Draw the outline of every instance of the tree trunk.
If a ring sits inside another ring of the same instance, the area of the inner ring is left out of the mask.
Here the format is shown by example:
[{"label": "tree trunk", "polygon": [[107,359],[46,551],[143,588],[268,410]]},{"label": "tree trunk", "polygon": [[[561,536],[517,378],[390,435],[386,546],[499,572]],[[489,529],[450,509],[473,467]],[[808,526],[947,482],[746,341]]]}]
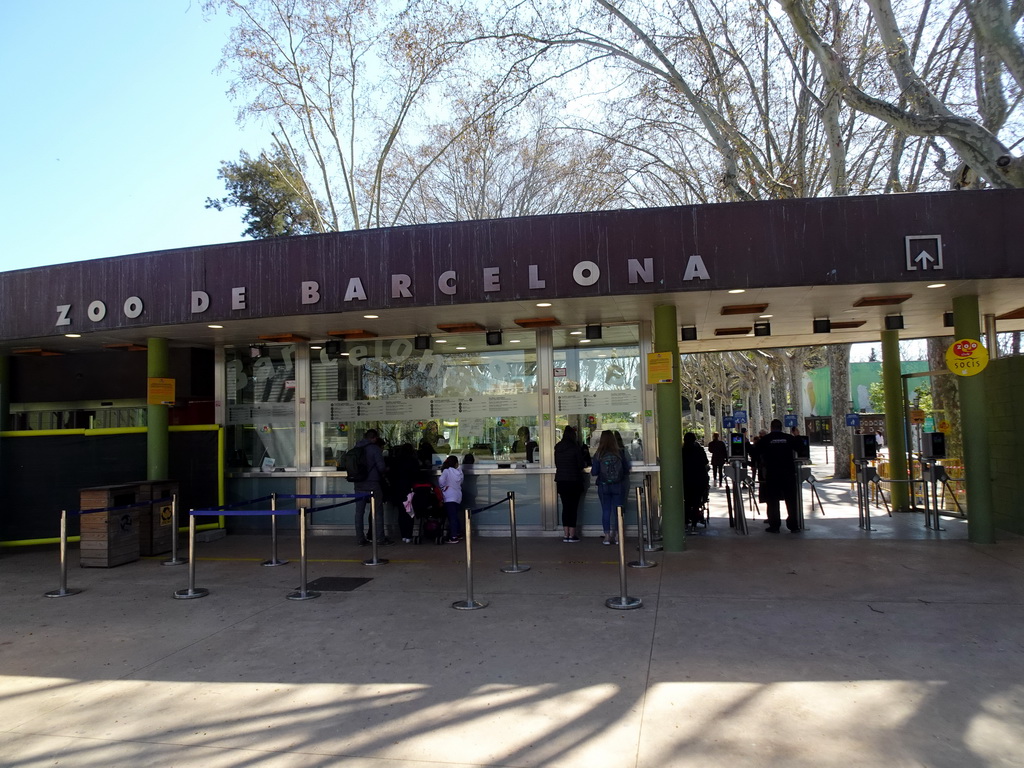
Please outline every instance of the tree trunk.
[{"label": "tree trunk", "polygon": [[850,399],[850,382],[849,363],[851,344],[836,344],[827,346],[827,352],[830,371],[831,397],[831,430],[834,452],[833,476],[837,479],[850,479],[850,456],[852,452],[852,443],[851,430],[845,425],[845,415],[846,405]]}]

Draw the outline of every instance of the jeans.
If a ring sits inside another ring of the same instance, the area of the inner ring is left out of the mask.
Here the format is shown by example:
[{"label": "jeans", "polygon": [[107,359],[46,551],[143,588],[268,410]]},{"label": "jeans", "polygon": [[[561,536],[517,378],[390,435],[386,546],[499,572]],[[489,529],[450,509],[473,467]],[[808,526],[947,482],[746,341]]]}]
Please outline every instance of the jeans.
[{"label": "jeans", "polygon": [[448,516],[449,526],[449,538],[457,538],[462,536],[462,515],[461,504],[458,502],[444,502],[444,506]]},{"label": "jeans", "polygon": [[[356,483],[354,490],[358,493],[371,493],[375,502],[376,518],[376,525],[372,535],[378,542],[382,540],[383,519],[384,513],[382,489],[380,483]],[[365,520],[370,499],[366,497],[360,497],[355,501],[354,525],[357,542],[361,543],[366,540]]]},{"label": "jeans", "polygon": [[602,510],[602,527],[605,535],[617,535],[617,526],[616,507],[620,506],[625,507],[623,484],[598,484],[598,494]]}]

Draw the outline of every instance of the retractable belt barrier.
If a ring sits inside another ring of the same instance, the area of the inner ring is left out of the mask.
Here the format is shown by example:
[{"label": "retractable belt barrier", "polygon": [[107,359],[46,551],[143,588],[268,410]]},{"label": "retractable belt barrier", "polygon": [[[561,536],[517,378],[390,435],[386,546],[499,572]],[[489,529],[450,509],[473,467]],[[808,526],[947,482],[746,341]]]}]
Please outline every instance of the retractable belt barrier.
[{"label": "retractable belt barrier", "polygon": [[621,505],[616,507],[617,513],[617,532],[619,567],[620,585],[620,596],[608,598],[605,602],[606,607],[618,610],[628,610],[642,607],[642,599],[628,596],[627,591],[626,565],[625,556],[623,509]]},{"label": "retractable belt barrier", "polygon": [[[649,549],[645,539],[645,527],[649,535],[650,521],[646,511],[645,497],[645,490],[641,485],[635,489],[638,514],[637,526],[638,530],[638,560],[628,562],[629,567],[636,568],[648,568],[656,566],[656,562],[647,560],[644,555],[648,551],[653,551],[653,543]],[[620,530],[619,535],[621,540],[625,530]]]},{"label": "retractable belt barrier", "polygon": [[[57,598],[81,593],[82,589],[68,589],[67,584],[67,524],[68,510],[64,509],[61,513],[60,524],[60,540],[59,551],[60,565],[59,588],[45,593],[45,597]],[[80,515],[107,512],[114,512],[143,507],[150,507],[155,504],[171,501],[172,507],[172,518],[176,526],[177,495],[125,505],[105,508],[80,510],[73,510],[70,514]],[[175,540],[178,532],[175,527]]]}]

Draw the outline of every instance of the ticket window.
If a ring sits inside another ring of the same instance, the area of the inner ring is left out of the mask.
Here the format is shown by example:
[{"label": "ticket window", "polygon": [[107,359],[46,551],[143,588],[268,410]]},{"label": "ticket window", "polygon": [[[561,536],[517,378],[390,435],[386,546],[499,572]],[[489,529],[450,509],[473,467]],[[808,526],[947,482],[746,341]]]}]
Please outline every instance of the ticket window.
[{"label": "ticket window", "polygon": [[225,350],[225,398],[227,406],[227,458],[229,466],[252,471],[269,471],[296,467],[295,418],[295,403],[296,385],[294,344],[263,344],[251,346],[230,347]]},{"label": "ticket window", "polygon": [[553,333],[556,425],[559,437],[565,426],[574,426],[581,441],[593,456],[604,430],[611,431],[619,444],[633,463],[642,463],[644,459],[644,432],[638,327],[634,325],[602,327],[600,339],[587,339],[583,328],[556,329]]},{"label": "ticket window", "polygon": [[415,338],[376,339],[311,345],[311,452],[313,468],[330,468],[370,428],[376,429],[388,446],[412,444],[422,463],[440,464],[450,453],[458,456],[461,463],[468,454],[476,461],[525,461],[530,454],[538,458],[538,413],[535,333],[531,331],[504,332],[498,344],[488,344],[485,334],[448,334],[430,337],[425,348],[419,348]]}]

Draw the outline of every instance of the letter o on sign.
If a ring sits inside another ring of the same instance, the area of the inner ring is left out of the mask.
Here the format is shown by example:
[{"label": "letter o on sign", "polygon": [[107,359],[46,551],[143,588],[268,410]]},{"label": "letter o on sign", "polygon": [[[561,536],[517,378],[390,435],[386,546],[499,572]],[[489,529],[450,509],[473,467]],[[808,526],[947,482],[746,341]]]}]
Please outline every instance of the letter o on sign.
[{"label": "letter o on sign", "polygon": [[98,322],[104,319],[106,314],[106,308],[104,302],[96,300],[90,303],[87,310],[87,314],[90,320],[94,322]]},{"label": "letter o on sign", "polygon": [[138,318],[143,313],[143,301],[138,297],[132,296],[125,301],[123,309],[125,316],[130,319]]},{"label": "letter o on sign", "polygon": [[582,261],[575,265],[573,271],[573,279],[578,285],[586,287],[595,284],[600,278],[600,269],[597,264],[591,261]]}]

